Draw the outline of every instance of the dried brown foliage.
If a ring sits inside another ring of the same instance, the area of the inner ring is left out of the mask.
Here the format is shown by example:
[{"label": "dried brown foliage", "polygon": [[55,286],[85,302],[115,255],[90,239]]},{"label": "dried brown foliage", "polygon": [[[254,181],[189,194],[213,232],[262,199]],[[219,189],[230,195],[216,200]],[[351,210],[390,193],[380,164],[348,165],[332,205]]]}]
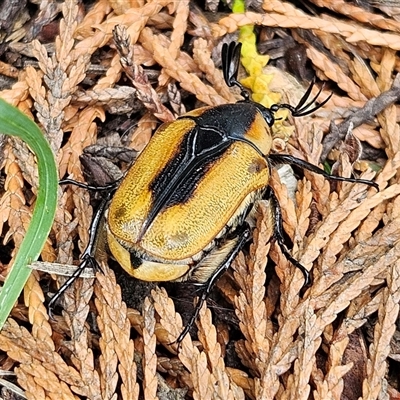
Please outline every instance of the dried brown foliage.
[{"label": "dried brown foliage", "polygon": [[[193,105],[187,94],[194,94],[201,104],[215,105],[235,101],[215,63],[221,40],[231,41],[241,26],[252,24],[259,25],[259,48],[274,48],[274,39],[283,38],[273,58],[280,58],[287,49],[303,46],[303,56],[320,79],[327,81],[323,94],[335,93],[325,107],[312,115],[294,121],[295,130],[286,151],[317,165],[321,157],[333,159],[340,174],[349,177],[354,171],[365,179],[375,179],[371,166],[377,170],[378,192],[364,185],[344,183],[332,185],[322,177],[306,172],[293,195],[273,172],[271,183],[282,206],[285,230],[293,244],[293,255],[313,273],[313,285],[300,295],[303,278],[270,239],[273,235],[270,208],[260,204],[258,221],[248,253],[240,255],[215,289],[224,296],[219,300],[236,313],[214,319],[209,309],[203,306],[198,323],[198,342],[188,334],[179,347],[173,342],[182,330],[182,321],[165,289],[157,287],[135,308],[127,308],[113,272],[107,268],[93,280],[78,280],[63,298],[64,314],[49,320],[43,290],[56,290],[49,274],[34,272],[0,337],[0,369],[14,371],[19,385],[29,399],[156,399],[189,398],[200,399],[374,399],[399,398],[400,202],[400,178],[399,83],[395,78],[400,68],[400,14],[391,2],[358,1],[366,7],[342,0],[310,0],[302,11],[289,2],[269,0],[255,4],[244,14],[204,14],[187,1],[97,0],[88,8],[74,0],[41,2],[34,17],[7,0],[0,10],[2,23],[0,74],[7,78],[1,85],[0,96],[22,109],[40,124],[56,155],[61,176],[83,180],[82,149],[97,142],[101,132],[103,146],[126,146],[139,151],[146,145],[159,120],[170,121],[185,108]],[[25,146],[17,140],[8,140],[1,158],[1,174],[4,184],[0,201],[1,241],[5,251],[14,256],[29,224],[37,186],[36,162]],[[83,189],[68,186],[59,189],[59,205],[53,229],[42,255],[44,261],[72,264],[87,243],[92,211],[89,194]],[[288,87],[285,73],[277,72],[271,84],[294,104],[300,95],[296,85]],[[10,264],[6,258],[1,258],[1,277],[6,275]],[[312,70],[303,64],[302,78]],[[135,295],[138,290],[131,281],[129,291]],[[103,134],[120,127],[119,135]],[[208,8],[215,9],[216,1],[208,1]],[[266,268],[267,257],[276,269]],[[119,162],[126,169],[129,159]]]}]

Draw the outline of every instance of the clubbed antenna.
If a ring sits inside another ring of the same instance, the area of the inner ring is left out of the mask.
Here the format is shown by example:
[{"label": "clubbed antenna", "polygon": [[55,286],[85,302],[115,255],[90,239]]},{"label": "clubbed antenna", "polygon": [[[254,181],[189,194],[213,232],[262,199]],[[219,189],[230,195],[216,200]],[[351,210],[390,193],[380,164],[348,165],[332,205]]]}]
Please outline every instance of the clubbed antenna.
[{"label": "clubbed antenna", "polygon": [[247,90],[241,85],[237,79],[238,72],[240,61],[240,53],[242,45],[241,43],[231,42],[229,45],[225,43],[223,44],[221,53],[222,59],[222,67],[225,83],[230,87],[237,86],[240,88],[242,97],[246,100],[249,100],[249,94]]},{"label": "clubbed antenna", "polygon": [[310,108],[315,102],[323,90],[323,85],[317,94],[312,100],[305,104],[309,97],[311,93],[313,86],[315,85],[316,79],[314,78],[311,83],[307,90],[303,96],[295,107],[291,105],[287,104],[275,104],[270,107],[271,112],[276,112],[280,109],[285,108],[291,111],[292,117],[300,117],[311,114],[317,110],[322,107],[329,101],[332,96],[332,93],[322,102],[318,105],[310,109]]}]

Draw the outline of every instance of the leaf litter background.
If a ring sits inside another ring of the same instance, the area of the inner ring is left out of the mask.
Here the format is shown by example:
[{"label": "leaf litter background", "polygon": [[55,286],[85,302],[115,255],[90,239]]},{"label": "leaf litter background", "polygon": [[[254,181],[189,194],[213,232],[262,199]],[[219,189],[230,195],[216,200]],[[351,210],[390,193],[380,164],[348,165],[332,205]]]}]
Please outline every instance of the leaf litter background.
[{"label": "leaf litter background", "polygon": [[[119,167],[126,170],[135,153],[143,148],[158,124],[200,104],[217,105],[239,99],[225,85],[218,65],[221,42],[236,39],[240,26],[256,24],[260,52],[268,50],[272,58],[270,64],[285,68],[295,65],[297,79],[275,68],[270,90],[282,93],[284,103],[296,104],[313,72],[326,83],[321,99],[334,92],[332,99],[315,114],[290,122],[296,126],[285,151],[316,164],[337,143],[329,158],[335,160],[340,174],[350,176],[353,169],[365,179],[375,179],[381,190],[347,183],[334,185],[310,172],[300,176],[294,198],[274,173],[272,183],[284,213],[284,229],[293,243],[293,255],[308,268],[312,268],[313,284],[301,298],[302,274],[287,261],[272,241],[269,208],[261,205],[252,244],[245,254],[241,254],[214,290],[213,323],[211,309],[203,309],[198,322],[198,335],[186,336],[180,348],[172,343],[184,326],[172,299],[162,287],[128,281],[127,291],[137,297],[135,309],[126,307],[112,269],[94,279],[80,280],[62,299],[63,311],[50,320],[45,303],[56,290],[55,277],[35,270],[0,337],[0,361],[2,372],[2,398],[14,398],[12,382],[24,390],[27,399],[127,398],[262,399],[398,399],[399,391],[400,202],[398,106],[399,84],[395,79],[400,67],[400,11],[396,1],[347,3],[343,1],[311,0],[300,10],[291,3],[274,0],[249,4],[247,13],[234,15],[222,4],[216,14],[209,11],[218,7],[217,1],[195,7],[187,1],[95,1],[82,4],[72,0],[61,3],[50,1],[21,3],[16,12],[6,0],[1,8],[1,96],[39,122],[57,157],[60,176],[84,181],[82,149],[95,143],[114,148]],[[17,140],[3,139],[2,147],[0,216],[2,237],[1,276],[5,276],[30,220],[37,185],[36,162],[25,146]],[[59,189],[59,207],[51,234],[41,257],[45,261],[76,265],[87,242],[92,209],[88,191],[65,185]],[[360,158],[357,140],[338,141],[346,132],[350,121],[365,151]],[[192,303],[196,288],[175,283],[176,298],[189,291],[186,307]],[[111,37],[114,26],[121,25],[118,50]],[[302,45],[300,53],[285,51],[297,43]]]}]

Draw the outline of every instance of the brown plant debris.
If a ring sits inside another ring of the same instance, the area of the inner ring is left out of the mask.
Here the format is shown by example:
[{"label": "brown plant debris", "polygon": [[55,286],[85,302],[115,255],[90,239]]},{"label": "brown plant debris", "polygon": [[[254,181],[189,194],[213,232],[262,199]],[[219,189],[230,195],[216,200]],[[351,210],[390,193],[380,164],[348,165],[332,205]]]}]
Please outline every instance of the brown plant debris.
[{"label": "brown plant debris", "polygon": [[[62,297],[53,319],[48,317],[47,302],[65,278],[35,269],[0,336],[1,398],[18,391],[30,399],[297,399],[400,399],[400,324],[400,131],[399,127],[400,9],[395,0],[311,0],[302,2],[275,0],[247,2],[247,12],[234,15],[226,2],[206,1],[204,9],[190,1],[114,0],[16,1],[4,0],[0,5],[0,97],[17,106],[40,125],[56,156],[60,176],[102,185],[123,175],[162,120],[166,123],[195,108],[235,102],[239,94],[226,86],[220,68],[221,43],[236,40],[241,27],[255,24],[258,49],[271,57],[264,73],[272,77],[267,91],[280,92],[283,102],[295,105],[313,76],[318,77],[314,95],[325,81],[320,98],[332,97],[328,103],[311,115],[282,122],[284,127],[292,124],[293,131],[287,144],[282,138],[274,142],[274,151],[289,153],[317,165],[322,161],[337,174],[376,180],[379,191],[361,184],[333,183],[314,173],[285,170],[286,178],[273,167],[271,185],[282,208],[283,226],[290,252],[310,271],[314,281],[302,292],[303,275],[288,262],[274,241],[273,218],[269,204],[260,202],[251,243],[240,254],[213,290],[209,302],[202,307],[196,325],[180,344],[174,343],[191,315],[196,288],[183,284],[160,285],[138,282],[121,273],[114,261],[103,264],[95,279],[79,279]],[[0,140],[0,277],[4,281],[29,224],[37,192],[37,165],[28,148],[17,139]],[[93,208],[100,198],[79,187],[64,185],[60,187],[56,219],[41,258],[47,265],[77,265],[88,240]]]}]

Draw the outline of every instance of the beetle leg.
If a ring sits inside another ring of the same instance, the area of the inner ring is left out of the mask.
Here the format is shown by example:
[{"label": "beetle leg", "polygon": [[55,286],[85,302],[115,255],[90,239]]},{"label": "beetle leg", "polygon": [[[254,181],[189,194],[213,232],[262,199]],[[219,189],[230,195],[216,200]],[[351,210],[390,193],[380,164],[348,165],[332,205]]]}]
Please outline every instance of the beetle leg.
[{"label": "beetle leg", "polygon": [[113,192],[109,191],[104,199],[103,198],[93,217],[90,227],[89,234],[89,242],[81,258],[82,260],[78,267],[74,272],[64,283],[50,300],[48,306],[48,313],[51,318],[55,303],[59,298],[73,283],[81,274],[85,268],[89,265],[93,268],[98,268],[99,266],[95,258],[101,229],[100,229],[104,222],[103,217]]},{"label": "beetle leg", "polygon": [[176,340],[175,343],[180,344],[186,335],[194,324],[198,317],[201,309],[204,303],[207,299],[214,285],[222,275],[229,267],[237,255],[244,245],[250,238],[250,229],[247,224],[243,224],[245,225],[241,228],[241,232],[237,235],[238,239],[234,247],[231,251],[226,258],[218,267],[213,273],[208,280],[203,286],[201,294],[195,306],[195,310],[190,320]]},{"label": "beetle leg", "polygon": [[321,175],[325,177],[326,179],[331,180],[348,182],[359,183],[374,187],[379,192],[379,188],[378,184],[369,180],[354,178],[347,178],[339,176],[330,175],[322,169],[304,160],[294,157],[290,155],[280,154],[271,154],[267,157],[272,161],[278,163],[287,164],[291,164],[295,165],[299,167]]},{"label": "beetle leg", "polygon": [[283,226],[282,213],[280,205],[278,200],[272,188],[268,187],[266,194],[266,198],[270,200],[272,204],[273,208],[275,224],[274,234],[274,238],[277,242],[282,252],[287,259],[289,261],[297,268],[302,272],[305,280],[303,287],[310,286],[311,282],[311,278],[310,273],[304,266],[291,255],[288,249],[285,244],[285,240],[283,234]]},{"label": "beetle leg", "polygon": [[48,313],[49,317],[53,319],[54,315],[53,316],[53,311],[55,307],[55,304],[60,297],[74,282],[79,277],[86,267],[90,266],[94,269],[98,269],[98,264],[94,257],[88,256],[83,258],[77,269],[74,272],[61,286],[50,300],[48,304]]},{"label": "beetle leg", "polygon": [[70,184],[86,189],[94,191],[114,191],[117,189],[121,182],[122,178],[108,184],[104,186],[97,186],[89,185],[85,183],[79,182],[75,180],[67,178],[67,179],[60,180],[59,183],[60,185],[65,184]]}]

